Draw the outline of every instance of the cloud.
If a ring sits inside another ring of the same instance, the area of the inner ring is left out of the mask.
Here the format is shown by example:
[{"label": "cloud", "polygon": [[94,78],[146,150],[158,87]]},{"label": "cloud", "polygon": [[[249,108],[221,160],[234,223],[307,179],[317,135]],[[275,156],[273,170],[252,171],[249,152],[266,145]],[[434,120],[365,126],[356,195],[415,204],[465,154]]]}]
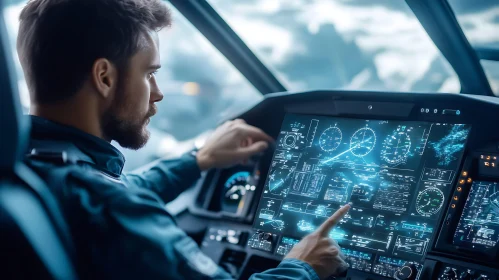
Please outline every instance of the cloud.
[{"label": "cloud", "polygon": [[[379,76],[384,83],[387,89],[400,90],[410,90],[412,85],[424,76],[429,69],[432,63],[440,54],[428,35],[407,6],[407,12],[396,9],[391,9],[385,1],[376,6],[368,6],[356,5],[347,1],[262,1],[250,5],[237,2],[211,1],[214,6],[249,46],[267,63],[272,67],[276,67],[294,59],[295,55],[309,52],[306,42],[300,41],[297,36],[298,26],[305,26],[311,35],[317,34],[322,26],[332,24],[345,42],[355,42],[360,49],[374,62]],[[288,15],[289,24],[278,24],[272,19],[278,15]],[[287,80],[285,68],[277,75]],[[352,84],[369,86],[369,83],[360,83],[356,81]],[[327,58],[329,50],[325,50],[323,55]],[[304,68],[303,73],[305,78],[308,72]],[[455,74],[450,70],[447,76]],[[285,83],[293,90],[292,84]],[[309,84],[308,89],[315,86]]]},{"label": "cloud", "polygon": [[497,19],[499,16],[499,6],[491,9],[479,12],[457,15],[458,20],[465,32],[467,39],[473,44],[479,45],[492,43],[499,42],[499,22]]}]

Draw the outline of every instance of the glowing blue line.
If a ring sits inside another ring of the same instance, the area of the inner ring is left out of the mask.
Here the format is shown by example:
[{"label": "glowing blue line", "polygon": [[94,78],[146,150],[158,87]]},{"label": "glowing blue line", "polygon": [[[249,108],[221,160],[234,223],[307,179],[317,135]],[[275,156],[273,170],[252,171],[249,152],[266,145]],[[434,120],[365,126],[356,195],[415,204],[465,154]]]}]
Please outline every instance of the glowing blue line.
[{"label": "glowing blue line", "polygon": [[282,178],[279,183],[278,181],[274,186],[275,187],[269,187],[269,189],[271,192],[276,189],[280,187],[284,182],[284,181]]},{"label": "glowing blue line", "polygon": [[354,149],[358,147],[358,146],[359,145],[355,146],[335,156],[327,160],[322,162],[324,164],[328,163],[328,162],[332,161],[346,153],[349,152]]},{"label": "glowing blue line", "polygon": [[373,137],[369,137],[368,139],[362,141],[353,147],[333,157],[321,163],[325,164],[331,161],[332,161],[346,153],[350,152],[352,150],[357,148],[363,144],[364,143],[370,140]]}]

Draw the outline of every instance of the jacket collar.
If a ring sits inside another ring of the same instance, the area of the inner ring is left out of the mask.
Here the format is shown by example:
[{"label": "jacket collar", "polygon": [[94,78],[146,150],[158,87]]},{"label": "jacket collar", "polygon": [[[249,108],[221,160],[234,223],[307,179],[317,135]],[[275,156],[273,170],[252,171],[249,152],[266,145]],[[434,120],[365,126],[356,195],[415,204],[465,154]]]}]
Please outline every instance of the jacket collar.
[{"label": "jacket collar", "polygon": [[96,167],[101,170],[109,173],[117,177],[121,175],[125,163],[125,159],[123,155],[119,150],[109,143],[102,139],[84,132],[76,128],[64,125],[36,116],[30,116],[32,124],[31,133],[31,140],[41,141],[45,140],[62,142],[66,144],[71,144],[77,147],[82,153],[91,158]]}]

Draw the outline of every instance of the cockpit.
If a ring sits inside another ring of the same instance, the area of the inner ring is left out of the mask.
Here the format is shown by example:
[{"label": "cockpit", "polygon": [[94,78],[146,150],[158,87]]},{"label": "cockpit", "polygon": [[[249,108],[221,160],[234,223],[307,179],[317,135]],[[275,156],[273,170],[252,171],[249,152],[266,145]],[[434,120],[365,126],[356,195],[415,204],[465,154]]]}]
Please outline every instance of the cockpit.
[{"label": "cockpit", "polygon": [[[237,279],[248,279],[252,274],[276,267],[300,239],[313,232],[342,205],[350,202],[351,210],[329,234],[341,247],[349,268],[340,279],[376,279],[499,280],[499,131],[495,128],[499,118],[499,1],[429,0],[386,1],[382,0],[271,1],[171,0],[167,4],[172,11],[173,25],[159,32],[162,69],[155,75],[165,97],[150,125],[151,139],[143,149],[134,151],[115,146],[126,156],[125,170],[131,171],[164,157],[175,158],[195,147],[200,148],[212,130],[224,121],[239,118],[269,134],[276,140],[265,152],[235,166],[205,171],[192,187],[166,206],[180,228],[196,241],[203,253]],[[3,1],[3,15],[7,33],[2,34],[3,43],[14,53],[20,12],[26,1]],[[13,58],[11,70],[24,113],[29,113],[29,94],[17,55],[6,55]]]}]

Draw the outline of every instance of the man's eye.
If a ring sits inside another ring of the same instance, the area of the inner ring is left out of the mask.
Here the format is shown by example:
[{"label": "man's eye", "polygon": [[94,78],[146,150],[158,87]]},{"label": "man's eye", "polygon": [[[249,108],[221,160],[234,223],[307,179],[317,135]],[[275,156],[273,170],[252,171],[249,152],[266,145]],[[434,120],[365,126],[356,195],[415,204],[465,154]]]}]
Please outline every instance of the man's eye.
[{"label": "man's eye", "polygon": [[153,77],[154,77],[157,72],[157,71],[150,73],[147,75],[147,79],[149,80]]}]

